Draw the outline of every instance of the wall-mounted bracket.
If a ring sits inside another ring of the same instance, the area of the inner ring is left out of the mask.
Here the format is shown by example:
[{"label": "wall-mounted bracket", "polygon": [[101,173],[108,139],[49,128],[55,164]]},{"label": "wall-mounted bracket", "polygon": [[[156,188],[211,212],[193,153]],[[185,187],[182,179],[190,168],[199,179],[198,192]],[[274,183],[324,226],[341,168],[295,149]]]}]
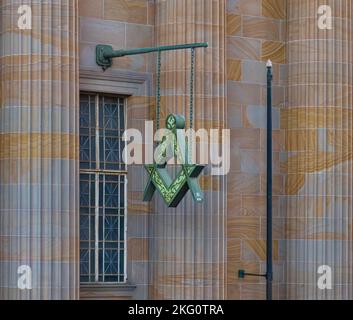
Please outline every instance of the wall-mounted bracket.
[{"label": "wall-mounted bracket", "polygon": [[112,46],[106,45],[97,45],[96,48],[96,61],[97,65],[101,66],[104,71],[110,67],[111,67],[113,62],[112,59],[112,55],[114,51]]},{"label": "wall-mounted bracket", "polygon": [[248,273],[244,270],[239,270],[238,272],[238,276],[240,279],[244,279],[247,276],[258,277],[262,277],[266,278],[269,276],[266,274],[260,274]]},{"label": "wall-mounted bracket", "polygon": [[97,65],[101,66],[103,70],[105,70],[112,66],[112,59],[115,58],[130,55],[144,54],[148,53],[165,51],[178,50],[186,49],[199,48],[203,47],[204,48],[208,47],[208,43],[193,43],[191,44],[184,44],[178,45],[164,46],[145,48],[141,48],[122,50],[113,50],[113,47],[109,45],[97,45],[96,50],[96,61]]}]

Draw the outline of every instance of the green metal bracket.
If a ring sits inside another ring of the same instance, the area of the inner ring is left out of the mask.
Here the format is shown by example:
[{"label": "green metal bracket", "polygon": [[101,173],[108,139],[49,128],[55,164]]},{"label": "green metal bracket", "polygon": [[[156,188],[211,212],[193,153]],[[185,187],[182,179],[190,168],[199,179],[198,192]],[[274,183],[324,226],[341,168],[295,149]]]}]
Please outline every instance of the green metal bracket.
[{"label": "green metal bracket", "polygon": [[109,45],[96,45],[96,61],[97,65],[101,66],[103,70],[105,70],[112,66],[113,58],[121,57],[131,55],[144,54],[148,53],[166,51],[187,49],[198,48],[204,48],[208,47],[208,43],[194,43],[190,44],[174,45],[168,46],[164,46],[144,48],[140,48],[124,50],[113,50],[113,47]]},{"label": "green metal bracket", "polygon": [[96,61],[97,65],[101,66],[104,71],[110,67],[111,67],[113,62],[111,57],[110,57],[114,51],[112,46],[106,45],[97,45],[96,48]]},{"label": "green metal bracket", "polygon": [[238,272],[238,276],[240,279],[244,279],[246,274],[245,270],[239,270]]}]

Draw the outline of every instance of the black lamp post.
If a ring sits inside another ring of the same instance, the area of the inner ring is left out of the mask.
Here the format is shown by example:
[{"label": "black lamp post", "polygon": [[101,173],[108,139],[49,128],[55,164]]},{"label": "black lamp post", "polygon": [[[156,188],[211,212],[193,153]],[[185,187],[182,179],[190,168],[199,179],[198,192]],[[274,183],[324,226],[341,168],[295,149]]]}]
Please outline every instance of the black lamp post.
[{"label": "black lamp post", "polygon": [[244,270],[239,270],[238,273],[239,278],[244,278],[247,276],[262,277],[266,278],[266,300],[272,300],[272,291],[273,269],[273,249],[272,220],[272,175],[273,177],[272,168],[272,100],[272,82],[273,78],[272,69],[272,63],[269,59],[266,65],[267,69],[267,179],[266,210],[267,214],[266,229],[266,274],[258,274],[248,273]]},{"label": "black lamp post", "polygon": [[267,300],[272,300],[272,291],[273,269],[273,265],[272,244],[273,240],[272,229],[272,81],[273,77],[272,72],[272,62],[269,60],[267,63],[267,205],[267,237],[266,244],[267,248],[266,253],[266,296]]}]

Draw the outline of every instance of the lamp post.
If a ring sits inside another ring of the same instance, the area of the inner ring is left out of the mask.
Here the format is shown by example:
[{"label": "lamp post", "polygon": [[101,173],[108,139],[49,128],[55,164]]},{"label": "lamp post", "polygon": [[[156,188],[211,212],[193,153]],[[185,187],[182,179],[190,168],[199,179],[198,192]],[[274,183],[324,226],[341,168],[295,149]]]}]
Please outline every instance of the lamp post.
[{"label": "lamp post", "polygon": [[272,82],[273,78],[272,67],[272,63],[269,59],[266,65],[267,71],[267,156],[267,180],[266,203],[266,218],[267,216],[266,225],[266,274],[260,274],[248,273],[244,270],[238,270],[238,277],[242,279],[247,276],[258,277],[264,277],[266,280],[266,300],[272,300],[272,291],[273,269],[273,246],[272,223],[272,175],[273,177],[272,168]]},{"label": "lamp post", "polygon": [[272,229],[272,81],[273,77],[272,72],[272,63],[269,59],[266,66],[267,68],[267,192],[266,207],[267,216],[266,227],[267,233],[266,248],[267,246],[266,255],[266,296],[267,300],[272,300],[272,291],[273,269],[273,263],[272,244],[273,240]]}]

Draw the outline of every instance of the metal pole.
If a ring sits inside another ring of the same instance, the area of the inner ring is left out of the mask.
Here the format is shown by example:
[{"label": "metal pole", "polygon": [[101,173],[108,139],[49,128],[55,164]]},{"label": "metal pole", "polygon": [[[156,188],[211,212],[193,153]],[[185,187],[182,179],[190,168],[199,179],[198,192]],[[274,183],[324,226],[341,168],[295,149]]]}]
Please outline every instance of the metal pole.
[{"label": "metal pole", "polygon": [[273,269],[273,262],[272,247],[273,243],[272,226],[272,81],[273,77],[272,72],[272,62],[269,60],[267,63],[267,239],[266,244],[267,248],[266,267],[266,300],[272,300],[272,291]]},{"label": "metal pole", "polygon": [[272,292],[273,270],[273,246],[272,223],[272,175],[273,177],[272,168],[272,81],[273,77],[272,70],[272,62],[269,60],[266,65],[267,69],[267,183],[266,210],[267,214],[266,231],[266,274],[258,274],[248,273],[244,270],[238,270],[238,277],[243,280],[246,276],[261,277],[266,277],[266,300],[272,300]]},{"label": "metal pole", "polygon": [[196,48],[204,47],[208,47],[208,43],[193,43],[191,44],[174,45],[168,46],[163,46],[146,48],[142,48],[123,50],[118,50],[104,55],[105,58],[112,58],[125,56],[129,55],[144,54],[148,53],[165,51],[178,50]]},{"label": "metal pole", "polygon": [[113,47],[109,45],[96,45],[96,63],[104,69],[111,67],[113,58],[121,57],[131,55],[143,54],[155,52],[169,51],[174,50],[179,50],[197,48],[204,48],[208,47],[208,43],[193,43],[187,44],[164,46],[143,48],[130,49],[124,50],[113,50]]}]

